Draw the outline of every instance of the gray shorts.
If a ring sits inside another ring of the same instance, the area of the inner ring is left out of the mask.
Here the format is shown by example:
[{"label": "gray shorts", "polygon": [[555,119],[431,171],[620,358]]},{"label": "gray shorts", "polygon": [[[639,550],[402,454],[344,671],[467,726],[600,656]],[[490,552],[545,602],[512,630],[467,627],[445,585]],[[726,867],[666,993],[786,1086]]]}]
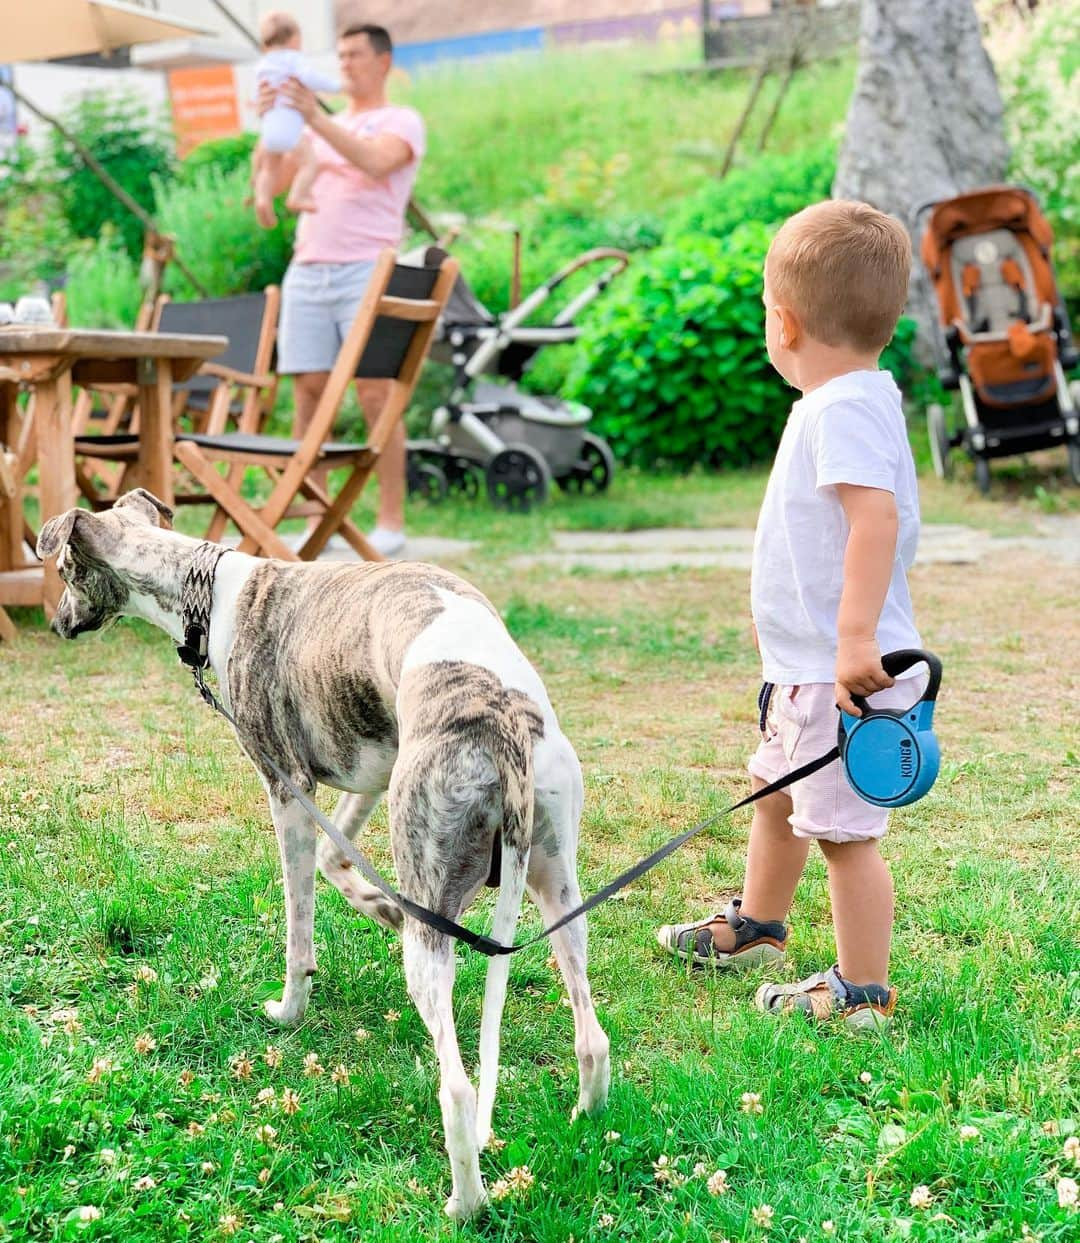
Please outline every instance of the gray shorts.
[{"label": "gray shorts", "polygon": [[347,263],[298,263],[293,261],[288,268],[283,281],[278,343],[278,373],[283,374],[299,374],[330,371],[346,335],[351,327],[375,266],[373,261],[359,261]]}]

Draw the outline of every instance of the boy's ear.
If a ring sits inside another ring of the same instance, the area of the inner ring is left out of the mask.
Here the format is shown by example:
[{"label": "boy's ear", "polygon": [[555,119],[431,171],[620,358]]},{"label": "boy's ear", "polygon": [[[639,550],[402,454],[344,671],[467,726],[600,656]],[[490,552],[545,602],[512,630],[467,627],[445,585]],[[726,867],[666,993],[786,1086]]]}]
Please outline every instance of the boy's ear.
[{"label": "boy's ear", "polygon": [[777,306],[772,309],[771,313],[777,316],[779,321],[778,326],[779,330],[778,335],[780,345],[789,350],[796,346],[802,335],[801,325],[795,312],[786,306]]}]

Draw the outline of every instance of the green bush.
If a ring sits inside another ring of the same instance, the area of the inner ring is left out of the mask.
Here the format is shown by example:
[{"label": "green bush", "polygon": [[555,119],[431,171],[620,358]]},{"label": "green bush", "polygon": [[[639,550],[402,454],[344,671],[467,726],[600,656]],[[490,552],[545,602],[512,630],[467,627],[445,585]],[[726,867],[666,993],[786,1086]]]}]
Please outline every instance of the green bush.
[{"label": "green bush", "polygon": [[744,221],[778,223],[810,204],[829,198],[836,170],[836,151],[834,143],[825,143],[791,155],[763,155],[747,166],[734,169],[723,179],[708,183],[691,196],[670,219],[668,232],[676,235],[692,231],[722,238]]},{"label": "green bush", "polygon": [[106,224],[96,242],[84,241],[74,245],[68,261],[66,291],[69,322],[74,326],[105,329],[131,330],[134,326],[142,295],[137,264],[126,251],[114,228]]},{"label": "green bush", "polygon": [[252,153],[257,141],[257,135],[251,131],[206,141],[198,145],[181,161],[177,175],[181,181],[190,184],[199,172],[209,168],[223,174],[230,173],[240,168],[250,173]]},{"label": "green bush", "polygon": [[769,365],[763,340],[762,270],[771,232],[760,224],[746,224],[724,239],[689,233],[663,245],[642,259],[586,327],[576,365],[568,380],[567,395],[587,403],[595,413],[595,428],[621,457],[639,465],[665,464],[685,469],[698,462],[714,466],[738,466],[768,458],[777,445],[792,393]]},{"label": "green bush", "polygon": [[[211,165],[198,169],[182,182],[157,182],[157,219],[162,230],[177,237],[178,254],[212,297],[223,297],[260,289],[271,283],[280,283],[290,257],[296,221],[282,212],[277,227],[265,231],[256,224],[250,201],[250,184],[246,167],[239,166],[224,174]],[[191,299],[201,296],[174,263],[167,268],[166,289],[179,299]]]},{"label": "green bush", "polygon": [[[87,94],[64,118],[65,124],[120,186],[151,215],[154,208],[154,184],[160,184],[172,177],[174,162],[171,140],[162,123],[154,118],[140,97],[130,92],[101,92]],[[134,258],[141,255],[144,228],[141,222],[107,189],[64,137],[54,131],[50,134],[49,159],[57,197],[74,237],[96,238],[107,221],[115,226],[128,254]]]}]

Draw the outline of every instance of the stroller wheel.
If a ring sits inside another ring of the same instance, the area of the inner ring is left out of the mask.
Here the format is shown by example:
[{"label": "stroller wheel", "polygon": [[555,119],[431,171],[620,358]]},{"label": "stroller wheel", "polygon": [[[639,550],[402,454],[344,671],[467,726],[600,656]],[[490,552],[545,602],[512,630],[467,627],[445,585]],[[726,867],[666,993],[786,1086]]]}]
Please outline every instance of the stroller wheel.
[{"label": "stroller wheel", "polygon": [[1072,440],[1067,444],[1068,462],[1068,468],[1069,474],[1074,484],[1080,486],[1080,442]]},{"label": "stroller wheel", "polygon": [[486,479],[489,498],[495,507],[513,512],[527,512],[535,505],[543,503],[549,493],[551,476],[547,463],[540,453],[525,443],[508,446],[495,454],[489,461],[486,468]]},{"label": "stroller wheel", "polygon": [[615,473],[615,458],[606,441],[587,431],[583,437],[583,443],[578,461],[570,472],[556,480],[564,491],[601,493],[607,489]]},{"label": "stroller wheel", "polygon": [[974,462],[976,483],[981,494],[985,495],[989,495],[991,488],[991,473],[989,462],[984,458],[976,456]]},{"label": "stroller wheel", "polygon": [[946,422],[945,413],[941,405],[934,403],[927,408],[927,428],[934,471],[938,478],[945,479],[951,477],[952,469],[949,457],[951,442]]},{"label": "stroller wheel", "polygon": [[445,498],[449,489],[446,475],[440,467],[430,462],[419,462],[409,461],[407,469],[407,488],[409,496],[419,496],[435,504]]}]

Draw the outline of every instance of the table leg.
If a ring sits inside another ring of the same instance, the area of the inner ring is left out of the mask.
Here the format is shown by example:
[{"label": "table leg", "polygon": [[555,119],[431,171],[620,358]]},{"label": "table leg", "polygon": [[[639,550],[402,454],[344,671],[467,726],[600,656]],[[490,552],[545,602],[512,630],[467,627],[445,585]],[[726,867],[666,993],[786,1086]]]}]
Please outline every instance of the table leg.
[{"label": "table leg", "polygon": [[[71,421],[72,404],[70,374],[65,372],[57,377],[39,381],[34,392],[34,417],[39,474],[40,514],[41,524],[75,506],[77,499],[73,437]],[[44,605],[46,614],[51,620],[63,592],[63,586],[53,559],[45,567]]]},{"label": "table leg", "polygon": [[[10,383],[0,383],[0,454],[8,454],[7,468],[0,462],[0,471],[4,471],[4,478],[0,480],[0,571],[19,568],[23,563],[22,543],[23,535],[22,486],[20,465],[17,452],[20,424],[16,403],[17,386]],[[13,497],[7,494],[5,483],[8,476],[13,484]]]},{"label": "table leg", "polygon": [[174,498],[172,458],[173,454],[174,428],[172,414],[172,364],[170,359],[139,359],[138,378],[140,411],[139,440],[139,484],[167,505],[172,506]]}]

